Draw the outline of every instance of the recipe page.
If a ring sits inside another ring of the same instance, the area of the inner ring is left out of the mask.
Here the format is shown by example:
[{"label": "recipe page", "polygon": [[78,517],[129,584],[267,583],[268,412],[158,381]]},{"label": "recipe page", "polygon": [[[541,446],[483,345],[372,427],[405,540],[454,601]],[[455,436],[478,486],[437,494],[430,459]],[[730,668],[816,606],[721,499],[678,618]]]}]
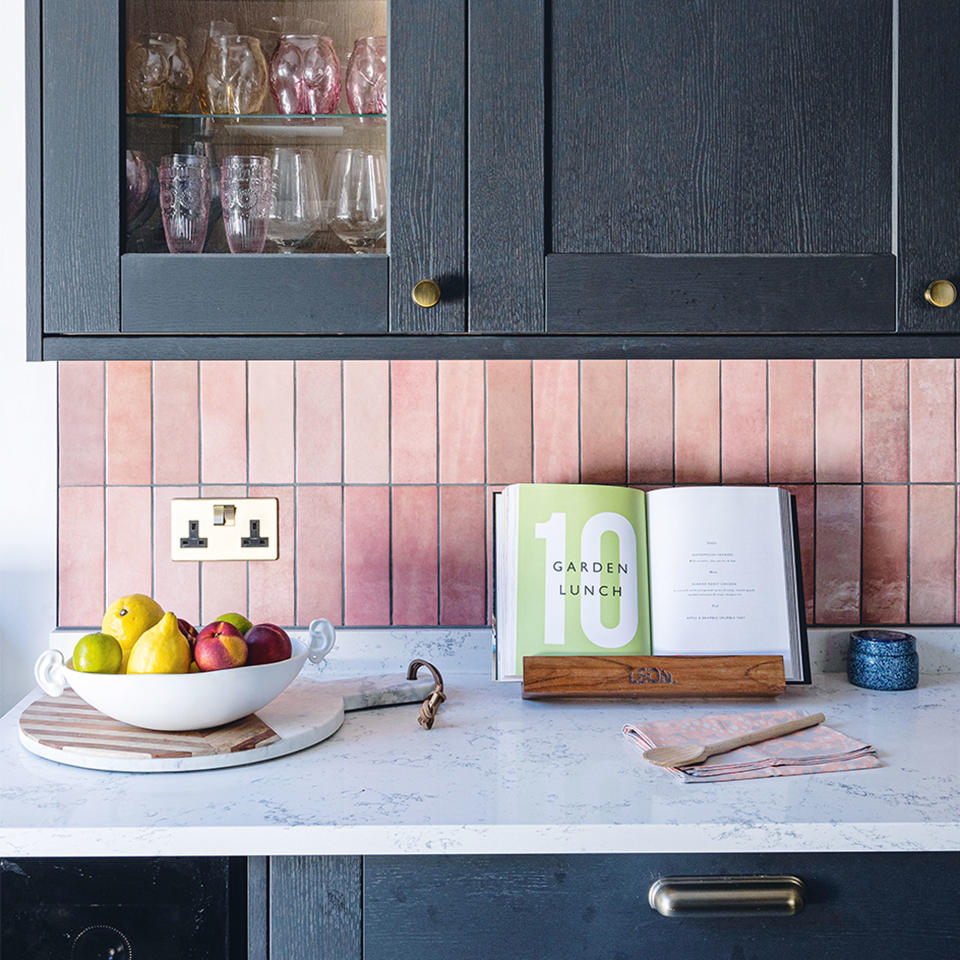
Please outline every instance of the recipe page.
[{"label": "recipe page", "polygon": [[783,492],[776,488],[746,487],[689,487],[657,490],[647,495],[648,542],[651,608],[651,633],[655,655],[783,654],[788,675],[791,671],[791,623],[796,602],[785,566],[785,554],[791,542],[784,529]]}]

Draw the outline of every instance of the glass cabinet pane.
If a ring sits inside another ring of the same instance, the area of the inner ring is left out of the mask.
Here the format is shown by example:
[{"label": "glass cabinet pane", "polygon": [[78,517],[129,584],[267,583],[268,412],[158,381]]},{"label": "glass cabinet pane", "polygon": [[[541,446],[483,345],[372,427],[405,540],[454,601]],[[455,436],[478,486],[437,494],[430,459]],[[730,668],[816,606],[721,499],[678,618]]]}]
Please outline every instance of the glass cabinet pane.
[{"label": "glass cabinet pane", "polygon": [[385,252],[387,247],[387,0],[127,0],[125,7],[125,129],[121,251],[140,253],[342,253]]}]

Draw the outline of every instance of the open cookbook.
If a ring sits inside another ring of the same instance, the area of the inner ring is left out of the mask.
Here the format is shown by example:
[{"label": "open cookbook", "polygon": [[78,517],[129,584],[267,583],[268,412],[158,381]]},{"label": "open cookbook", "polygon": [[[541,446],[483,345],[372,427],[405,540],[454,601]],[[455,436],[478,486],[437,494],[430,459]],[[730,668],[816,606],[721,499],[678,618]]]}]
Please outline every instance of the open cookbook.
[{"label": "open cookbook", "polygon": [[725,486],[664,488],[650,492],[613,486],[565,484],[514,484],[495,496],[494,668],[496,679],[520,679],[524,656],[559,654],[679,655],[782,654],[787,682],[810,682],[795,507],[792,495],[782,488]]}]

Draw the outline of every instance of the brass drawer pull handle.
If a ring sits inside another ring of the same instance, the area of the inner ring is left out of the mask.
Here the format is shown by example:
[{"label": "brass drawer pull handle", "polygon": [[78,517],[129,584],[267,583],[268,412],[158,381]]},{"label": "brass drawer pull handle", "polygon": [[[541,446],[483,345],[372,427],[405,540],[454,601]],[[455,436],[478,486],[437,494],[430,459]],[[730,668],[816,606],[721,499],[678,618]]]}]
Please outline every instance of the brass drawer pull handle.
[{"label": "brass drawer pull handle", "polygon": [[929,303],[936,307],[943,308],[951,306],[955,301],[957,297],[957,290],[954,284],[948,280],[937,280],[930,283],[924,293],[925,300]]},{"label": "brass drawer pull handle", "polygon": [[649,891],[649,905],[664,917],[773,916],[792,916],[803,910],[805,888],[802,880],[792,876],[735,876],[661,877],[652,884]]},{"label": "brass drawer pull handle", "polygon": [[418,282],[414,287],[412,291],[412,298],[419,306],[427,308],[432,307],[438,303],[441,297],[441,292],[438,284],[433,279],[426,279]]}]

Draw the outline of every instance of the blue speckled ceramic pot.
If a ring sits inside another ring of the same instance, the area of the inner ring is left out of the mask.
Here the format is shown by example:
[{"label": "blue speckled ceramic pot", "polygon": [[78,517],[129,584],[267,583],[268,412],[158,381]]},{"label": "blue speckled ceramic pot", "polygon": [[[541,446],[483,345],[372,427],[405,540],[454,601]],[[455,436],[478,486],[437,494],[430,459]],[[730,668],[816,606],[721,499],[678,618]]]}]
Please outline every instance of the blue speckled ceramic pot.
[{"label": "blue speckled ceramic pot", "polygon": [[918,682],[919,662],[916,650],[916,638],[912,635],[890,630],[861,630],[851,632],[847,662],[847,672],[850,683],[865,688],[879,690],[906,690],[915,688]]}]

